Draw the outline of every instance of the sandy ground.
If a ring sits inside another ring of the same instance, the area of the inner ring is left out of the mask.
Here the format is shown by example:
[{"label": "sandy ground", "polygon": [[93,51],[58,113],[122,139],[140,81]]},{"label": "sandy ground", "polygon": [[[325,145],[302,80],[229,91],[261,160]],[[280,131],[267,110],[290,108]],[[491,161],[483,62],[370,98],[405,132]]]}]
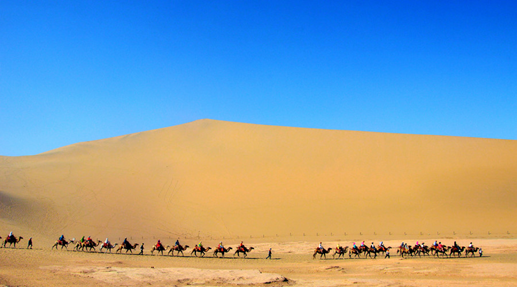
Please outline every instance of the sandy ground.
[{"label": "sandy ground", "polygon": [[[247,258],[234,258],[232,253],[225,258],[213,258],[210,253],[204,258],[191,257],[189,251],[182,257],[152,255],[147,251],[144,256],[135,255],[79,252],[37,247],[33,250],[5,248],[0,248],[0,286],[90,286],[94,284],[98,286],[243,286],[344,286],[352,285],[373,286],[517,286],[517,239],[477,239],[473,241],[483,248],[485,256],[472,258],[440,258],[428,257],[403,259],[392,252],[392,258],[362,259],[332,259],[332,255],[325,259],[312,259],[312,247],[316,246],[315,242],[252,243],[256,249],[251,252]],[[265,260],[269,246],[274,251],[272,260]],[[386,241],[387,245],[395,246],[398,241]],[[336,243],[328,241],[327,247]]]}]

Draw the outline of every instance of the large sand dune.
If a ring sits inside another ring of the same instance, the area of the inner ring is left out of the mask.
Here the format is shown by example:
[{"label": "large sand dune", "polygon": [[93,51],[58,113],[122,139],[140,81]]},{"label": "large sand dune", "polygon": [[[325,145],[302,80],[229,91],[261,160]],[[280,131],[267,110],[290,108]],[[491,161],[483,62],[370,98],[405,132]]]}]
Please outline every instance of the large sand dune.
[{"label": "large sand dune", "polygon": [[208,120],[199,120],[192,123],[96,141],[80,143],[32,156],[16,157],[0,157],[0,223],[4,232],[29,233],[52,239],[63,233],[75,236],[88,235],[99,237],[152,236],[198,236],[202,238],[275,237],[341,234],[387,235],[452,233],[475,234],[517,232],[517,141],[492,139],[325,130],[268,126]]}]

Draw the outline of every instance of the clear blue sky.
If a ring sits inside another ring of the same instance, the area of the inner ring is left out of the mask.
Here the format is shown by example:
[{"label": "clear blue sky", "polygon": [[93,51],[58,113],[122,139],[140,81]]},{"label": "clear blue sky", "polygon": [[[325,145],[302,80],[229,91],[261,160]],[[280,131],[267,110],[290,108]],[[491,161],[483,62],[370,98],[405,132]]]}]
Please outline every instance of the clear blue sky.
[{"label": "clear blue sky", "polygon": [[79,142],[99,139],[176,125],[204,118],[251,123],[314,128],[513,139],[517,139],[517,1],[218,1],[4,1],[0,1],[0,155],[31,155]]}]

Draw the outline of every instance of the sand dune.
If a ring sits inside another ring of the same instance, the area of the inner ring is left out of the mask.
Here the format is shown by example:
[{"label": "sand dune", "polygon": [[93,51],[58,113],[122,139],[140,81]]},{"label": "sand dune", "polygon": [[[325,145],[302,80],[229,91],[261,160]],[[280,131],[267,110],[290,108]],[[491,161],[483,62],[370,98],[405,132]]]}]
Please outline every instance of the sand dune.
[{"label": "sand dune", "polygon": [[474,234],[517,232],[517,141],[474,138],[309,129],[258,125],[208,120],[200,120],[186,124],[107,139],[75,144],[37,155],[20,157],[0,157],[0,223],[4,232],[29,233],[54,239],[58,234],[89,235],[96,237],[157,236],[200,236],[200,238],[286,236],[345,234],[386,235],[443,233]]}]

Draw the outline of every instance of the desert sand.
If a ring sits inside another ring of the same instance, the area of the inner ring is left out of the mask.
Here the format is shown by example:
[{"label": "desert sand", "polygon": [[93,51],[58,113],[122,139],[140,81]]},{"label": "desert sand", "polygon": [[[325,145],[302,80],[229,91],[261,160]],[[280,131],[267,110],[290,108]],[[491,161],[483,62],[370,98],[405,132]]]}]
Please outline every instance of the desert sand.
[{"label": "desert sand", "polygon": [[[336,286],[356,283],[369,285],[412,284],[411,280],[423,285],[490,283],[495,285],[515,283],[515,235],[517,231],[517,141],[492,139],[329,130],[268,126],[209,120],[200,120],[177,126],[67,146],[33,156],[11,157],[0,156],[0,236],[4,237],[10,232],[35,240],[36,250],[0,249],[3,260],[0,284],[37,286],[39,278],[46,278],[51,286],[66,282],[107,285],[128,281],[144,285],[144,278],[154,278],[151,283],[157,285],[178,284],[267,284],[297,284],[319,286]],[[221,240],[231,245],[243,240],[260,246],[256,253],[265,258],[268,247],[273,246],[278,260],[247,260],[144,257],[75,252],[50,252],[50,246],[62,234],[69,238],[87,235],[103,241],[107,236],[114,243],[126,238],[133,242],[145,242],[148,251],[158,238],[170,245],[178,238],[192,246],[200,241],[213,246]],[[435,239],[446,241],[460,240],[463,246],[473,239],[493,254],[485,258],[439,259],[342,260],[339,264],[331,260],[313,261],[310,253],[319,242],[349,244],[360,240],[394,242],[409,240],[425,240],[429,244]],[[26,278],[25,268],[36,274],[30,279]],[[200,274],[194,283],[188,274]],[[223,269],[226,273],[210,271]]]},{"label": "desert sand", "polygon": [[[476,244],[484,248],[484,257],[462,258],[414,257],[402,258],[393,252],[394,256],[388,259],[381,257],[374,259],[333,259],[331,255],[326,259],[312,259],[312,252],[315,242],[263,243],[252,244],[256,249],[245,259],[230,255],[224,258],[215,258],[208,254],[203,258],[197,258],[187,254],[183,257],[173,257],[165,255],[134,255],[52,250],[47,246],[31,250],[0,248],[0,286],[60,286],[64,285],[83,286],[181,286],[346,286],[354,285],[365,286],[517,286],[517,239],[475,239]],[[265,260],[266,251],[270,246],[274,251],[272,260]],[[325,242],[327,246],[333,247],[336,242]],[[394,245],[399,242],[387,241],[386,245]],[[339,242],[344,246],[352,242]],[[457,239],[460,243],[468,240]]]}]

